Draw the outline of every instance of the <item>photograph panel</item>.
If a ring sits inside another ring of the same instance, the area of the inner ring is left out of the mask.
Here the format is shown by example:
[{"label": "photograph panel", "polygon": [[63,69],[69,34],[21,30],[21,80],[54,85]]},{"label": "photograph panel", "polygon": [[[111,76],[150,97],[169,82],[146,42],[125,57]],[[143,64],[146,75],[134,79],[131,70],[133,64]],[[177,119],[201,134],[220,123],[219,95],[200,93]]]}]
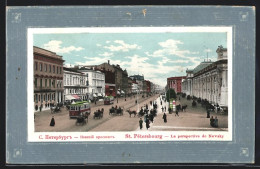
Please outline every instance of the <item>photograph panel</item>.
[{"label": "photograph panel", "polygon": [[[29,57],[33,57],[33,71],[34,105],[34,127],[30,127],[38,137],[38,141],[57,141],[60,132],[66,132],[70,141],[101,141],[105,140],[130,141],[201,140],[232,140],[232,112],[227,109],[232,102],[228,102],[228,94],[231,98],[232,87],[229,93],[228,87],[232,86],[232,76],[228,72],[228,62],[232,63],[232,27],[169,27],[129,28],[50,28],[30,28],[31,42]],[[107,132],[103,136],[100,132]],[[45,132],[50,132],[51,136]]]}]

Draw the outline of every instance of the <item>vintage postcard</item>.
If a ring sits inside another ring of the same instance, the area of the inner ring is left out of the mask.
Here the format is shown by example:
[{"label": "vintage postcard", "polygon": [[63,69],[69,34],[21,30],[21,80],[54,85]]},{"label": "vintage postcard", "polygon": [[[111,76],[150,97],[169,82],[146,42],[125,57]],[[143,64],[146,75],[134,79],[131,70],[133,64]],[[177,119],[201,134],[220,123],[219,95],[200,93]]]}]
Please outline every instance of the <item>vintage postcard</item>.
[{"label": "vintage postcard", "polygon": [[103,27],[59,28],[28,28],[28,142],[65,142],[78,141],[82,142],[97,141],[226,141],[232,141],[232,41],[232,27],[218,27],[211,26],[207,27]]}]

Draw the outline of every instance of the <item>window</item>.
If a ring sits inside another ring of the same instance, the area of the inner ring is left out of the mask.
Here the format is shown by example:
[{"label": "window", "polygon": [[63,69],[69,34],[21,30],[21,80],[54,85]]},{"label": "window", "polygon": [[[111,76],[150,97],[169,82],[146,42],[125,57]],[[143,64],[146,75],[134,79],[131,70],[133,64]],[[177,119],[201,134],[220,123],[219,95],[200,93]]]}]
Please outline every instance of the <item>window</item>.
[{"label": "window", "polygon": [[39,69],[38,68],[38,62],[35,62],[35,70]]},{"label": "window", "polygon": [[58,74],[58,67],[57,65],[56,73]]},{"label": "window", "polygon": [[49,87],[51,87],[51,79],[49,79]]},{"label": "window", "polygon": [[41,93],[41,101],[43,101],[43,95]]},{"label": "window", "polygon": [[47,64],[44,64],[44,71],[47,72]]},{"label": "window", "polygon": [[35,94],[35,102],[38,103],[38,94]]},{"label": "window", "polygon": [[37,87],[37,78],[35,78],[34,85],[36,89]]},{"label": "window", "polygon": [[51,65],[49,65],[49,71],[51,74]]},{"label": "window", "polygon": [[55,89],[55,80],[53,80],[53,86]]},{"label": "window", "polygon": [[40,95],[38,96],[39,98],[39,103],[40,101]]},{"label": "window", "polygon": [[45,87],[47,87],[47,79],[45,79]]},{"label": "window", "polygon": [[62,82],[60,82],[60,89],[62,86]]},{"label": "window", "polygon": [[46,100],[45,93],[44,95],[44,102]]},{"label": "window", "polygon": [[40,71],[42,71],[42,63],[40,63]]},{"label": "window", "polygon": [[60,75],[62,72],[62,68],[60,66]]},{"label": "window", "polygon": [[40,88],[42,88],[42,79],[40,79]]},{"label": "window", "polygon": [[53,65],[53,73],[55,73],[55,65]]}]

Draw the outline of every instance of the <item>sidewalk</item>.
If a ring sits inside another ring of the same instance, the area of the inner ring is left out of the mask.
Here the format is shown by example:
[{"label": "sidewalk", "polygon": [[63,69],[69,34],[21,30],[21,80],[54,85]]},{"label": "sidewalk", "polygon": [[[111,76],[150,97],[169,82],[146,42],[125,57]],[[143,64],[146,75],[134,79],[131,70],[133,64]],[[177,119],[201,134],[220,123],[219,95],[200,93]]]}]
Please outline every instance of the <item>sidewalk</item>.
[{"label": "sidewalk", "polygon": [[[166,111],[167,119],[167,123],[164,123],[164,121],[162,117],[163,115],[160,103],[160,98],[158,98],[157,101],[158,107],[157,111],[158,111],[157,115],[154,119],[154,123],[150,123],[150,128],[147,130],[152,131],[205,131],[209,130],[214,131],[227,131],[228,129],[228,117],[227,115],[223,115],[217,114],[214,112],[209,113],[214,117],[217,116],[219,120],[218,121],[219,128],[215,128],[210,126],[210,118],[206,118],[207,114],[205,108],[201,107],[200,103],[199,105],[198,103],[197,107],[192,107],[191,104],[192,101],[189,101],[183,98],[183,99],[177,101],[177,104],[185,105],[189,105],[185,112],[179,112],[179,116],[175,116],[175,112],[171,114],[170,114]],[[141,130],[137,127],[136,131],[147,131],[145,123],[143,123],[143,129]],[[165,104],[168,111],[168,103],[163,103],[163,108]]]}]

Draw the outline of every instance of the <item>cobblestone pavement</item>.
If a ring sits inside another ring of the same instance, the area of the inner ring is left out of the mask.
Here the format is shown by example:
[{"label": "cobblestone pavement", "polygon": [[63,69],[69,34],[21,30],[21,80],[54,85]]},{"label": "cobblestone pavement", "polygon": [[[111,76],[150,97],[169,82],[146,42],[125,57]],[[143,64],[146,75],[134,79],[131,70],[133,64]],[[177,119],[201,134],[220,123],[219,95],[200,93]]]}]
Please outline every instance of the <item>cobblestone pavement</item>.
[{"label": "cobblestone pavement", "polygon": [[[148,98],[141,98],[141,96],[137,96],[140,104],[136,106],[135,102],[136,98],[126,98],[127,100],[125,102],[125,98],[121,98],[117,101],[115,100],[114,106],[116,105],[124,108],[124,114],[121,116],[113,115],[109,115],[108,111],[113,105],[104,105],[101,101],[96,104],[91,103],[91,114],[86,125],[80,126],[75,126],[75,119],[69,119],[69,113],[64,107],[61,113],[51,114],[50,111],[37,112],[35,120],[35,132],[44,131],[66,131],[70,132],[77,131],[92,131],[90,132],[99,131],[140,131],[139,127],[139,117],[130,117],[126,110],[130,108],[133,110],[139,110],[141,106],[143,106],[151,101],[156,101],[158,106],[157,115],[154,119],[154,123],[150,123],[150,128],[147,130],[145,127],[145,123],[143,123],[143,128],[141,131],[208,131],[206,130],[215,131],[228,131],[228,115],[224,115],[211,112],[210,116],[217,116],[219,120],[218,122],[219,126],[218,128],[214,128],[210,126],[209,118],[206,118],[206,109],[199,104],[198,103],[196,108],[191,106],[192,101],[188,101],[187,99],[183,98],[177,101],[177,104],[188,105],[188,106],[185,112],[179,112],[179,116],[175,116],[175,113],[169,114],[166,110],[167,118],[167,123],[164,123],[162,117],[163,113],[161,108],[166,106],[167,111],[168,109],[168,103],[163,101],[161,106],[160,102],[160,98],[157,94],[153,96]],[[99,119],[93,119],[93,112],[104,107],[104,113],[103,118]],[[53,114],[56,122],[55,127],[50,127],[49,125],[51,118]]]},{"label": "cobblestone pavement", "polygon": [[[102,101],[97,102],[97,104],[93,103],[91,103],[91,113],[89,117],[88,122],[86,125],[81,126],[77,126],[75,125],[76,119],[70,119],[69,116],[69,111],[65,109],[67,108],[62,108],[62,111],[58,113],[52,114],[50,110],[46,110],[41,112],[35,112],[35,131],[38,132],[43,132],[47,131],[56,132],[64,131],[68,132],[79,131],[89,131],[104,123],[113,119],[116,119],[112,121],[117,121],[117,119],[122,119],[118,122],[128,121],[129,125],[131,124],[131,121],[135,123],[134,118],[132,120],[129,118],[129,114],[125,111],[129,108],[131,108],[131,110],[136,110],[141,107],[144,103],[144,101],[150,102],[148,101],[153,100],[159,96],[155,95],[147,98],[148,97],[142,98],[140,94],[137,98],[137,96],[133,97],[127,97],[125,102],[125,98],[119,98],[117,104],[117,99],[115,99],[113,106],[119,106],[123,108],[124,108],[124,112],[123,116],[109,115],[109,110],[112,106],[113,105],[104,105],[104,102]],[[99,119],[94,119],[93,116],[93,112],[104,107],[104,111],[103,118]],[[118,123],[113,123],[113,125],[110,125],[108,129],[102,127],[102,131],[110,130],[115,131],[123,131],[124,129],[123,127],[119,126],[113,126]],[[55,126],[53,127],[49,126],[50,121],[52,117],[53,115],[55,119]],[[125,126],[125,131],[128,131],[130,126]],[[138,105],[134,104],[137,99],[140,104]],[[130,130],[135,130],[136,126],[136,125]],[[116,128],[118,129],[113,129]]]}]

